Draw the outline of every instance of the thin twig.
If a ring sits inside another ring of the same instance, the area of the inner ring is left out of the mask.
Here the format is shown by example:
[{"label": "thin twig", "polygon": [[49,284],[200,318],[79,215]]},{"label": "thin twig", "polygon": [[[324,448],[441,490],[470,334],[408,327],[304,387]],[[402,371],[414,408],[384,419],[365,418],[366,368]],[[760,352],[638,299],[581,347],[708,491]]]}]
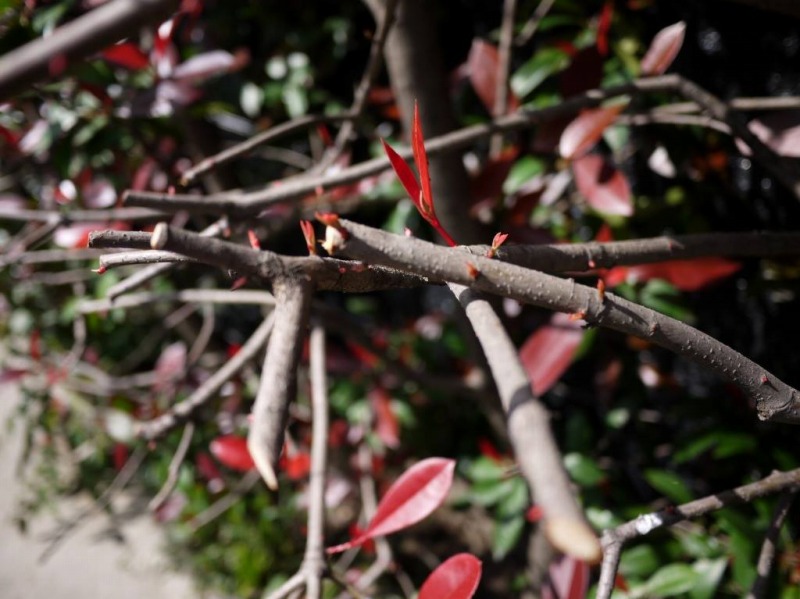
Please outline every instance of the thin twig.
[{"label": "thin twig", "polygon": [[515,45],[520,46],[526,45],[530,41],[537,31],[542,20],[547,14],[556,0],[541,0],[530,19],[524,26],[514,41]]},{"label": "thin twig", "polygon": [[648,534],[657,529],[668,527],[685,520],[699,517],[722,508],[743,503],[749,503],[756,499],[785,491],[797,491],[800,486],[800,469],[783,472],[774,472],[761,480],[698,499],[679,506],[641,515],[634,519],[604,532],[602,538],[605,556],[598,585],[597,599],[609,599],[613,590],[620,552],[624,544],[634,539]]},{"label": "thin twig", "polygon": [[169,464],[167,477],[163,485],[156,495],[152,498],[148,505],[148,509],[153,512],[158,511],[171,494],[177,485],[180,468],[186,457],[195,429],[194,423],[188,422],[184,428],[179,444],[172,459]]},{"label": "thin twig", "polygon": [[270,292],[245,289],[234,291],[215,289],[186,289],[170,293],[142,292],[120,296],[113,300],[106,299],[90,300],[84,300],[77,306],[77,312],[84,314],[107,311],[113,309],[124,309],[141,306],[147,306],[154,303],[163,302],[176,302],[222,304],[253,304],[274,305],[274,298]]},{"label": "thin twig", "polygon": [[49,559],[58,547],[81,522],[97,511],[101,511],[108,507],[116,495],[125,488],[139,469],[148,452],[145,446],[139,446],[133,452],[105,491],[88,507],[84,509],[64,523],[60,524],[56,530],[50,534],[50,538],[46,548],[39,557],[39,563],[43,563]]},{"label": "thin twig", "polygon": [[774,511],[769,527],[762,545],[756,568],[757,576],[746,599],[762,599],[767,596],[769,578],[777,552],[777,547],[779,535],[796,495],[796,491],[790,491],[784,493],[779,499]]},{"label": "thin twig", "polygon": [[267,341],[272,330],[275,317],[273,312],[268,316],[250,337],[233,358],[229,360],[186,399],[176,404],[169,410],[152,420],[139,423],[136,428],[137,435],[148,440],[153,440],[162,436],[167,432],[187,419],[194,413],[212,399],[222,386],[242,369],[254,357]]},{"label": "thin twig", "polygon": [[213,156],[207,157],[182,174],[181,184],[188,187],[198,176],[207,172],[238,157],[245,155],[257,147],[277,139],[322,123],[331,123],[349,120],[352,116],[349,112],[337,115],[305,115],[270,128]]},{"label": "thin twig", "polygon": [[188,531],[192,534],[196,533],[199,529],[207,525],[220,516],[233,506],[262,479],[257,470],[253,469],[245,474],[231,491],[194,517],[186,523]]},{"label": "thin twig", "polygon": [[[517,0],[504,0],[503,7],[503,12],[498,53],[499,54],[495,85],[495,95],[492,113],[493,117],[497,118],[508,113],[509,88],[508,83],[511,60],[511,52],[514,33],[514,23],[516,12]],[[490,156],[497,157],[502,150],[503,138],[502,134],[495,134],[490,141]]]}]

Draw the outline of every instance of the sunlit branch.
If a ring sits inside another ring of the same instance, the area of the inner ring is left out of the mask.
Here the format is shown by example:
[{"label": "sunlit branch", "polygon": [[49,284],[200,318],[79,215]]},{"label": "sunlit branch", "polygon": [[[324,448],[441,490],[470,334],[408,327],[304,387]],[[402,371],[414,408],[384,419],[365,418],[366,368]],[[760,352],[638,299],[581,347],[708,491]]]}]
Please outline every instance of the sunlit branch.
[{"label": "sunlit branch", "polygon": [[548,309],[575,315],[588,323],[643,338],[701,364],[712,372],[739,385],[755,401],[760,419],[800,423],[800,393],[749,359],[708,335],[684,323],[609,293],[602,295],[595,289],[536,271],[478,256],[466,256],[462,250],[444,248],[421,240],[394,235],[342,219],[341,226],[348,237],[333,244],[344,254],[374,264],[380,264],[439,280],[445,280]]},{"label": "sunlit branch", "polygon": [[509,434],[520,469],[530,488],[534,502],[542,508],[544,514],[543,523],[548,540],[559,550],[578,559],[593,562],[599,561],[601,554],[599,540],[586,522],[571,490],[569,478],[563,466],[563,460],[550,428],[548,411],[531,392],[531,385],[520,362],[516,348],[506,333],[502,323],[489,302],[462,285],[450,284],[451,290],[463,306],[481,344],[495,380],[507,417]]}]

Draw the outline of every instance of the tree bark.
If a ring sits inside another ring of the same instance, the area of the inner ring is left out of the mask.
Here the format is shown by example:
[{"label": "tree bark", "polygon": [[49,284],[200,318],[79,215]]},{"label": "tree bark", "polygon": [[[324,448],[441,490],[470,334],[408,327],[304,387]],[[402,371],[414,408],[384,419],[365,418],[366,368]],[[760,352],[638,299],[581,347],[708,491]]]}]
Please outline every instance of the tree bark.
[{"label": "tree bark", "polygon": [[[410,133],[415,101],[419,104],[421,122],[426,139],[457,129],[448,87],[449,78],[444,66],[436,28],[430,14],[430,8],[421,0],[402,0],[399,4],[395,22],[389,34],[384,52],[386,65],[405,129]],[[430,158],[431,181],[437,215],[445,228],[461,244],[474,243],[486,239],[479,224],[468,217],[469,193],[469,182],[460,152],[448,152]],[[367,3],[380,23],[383,1],[368,0]]]}]

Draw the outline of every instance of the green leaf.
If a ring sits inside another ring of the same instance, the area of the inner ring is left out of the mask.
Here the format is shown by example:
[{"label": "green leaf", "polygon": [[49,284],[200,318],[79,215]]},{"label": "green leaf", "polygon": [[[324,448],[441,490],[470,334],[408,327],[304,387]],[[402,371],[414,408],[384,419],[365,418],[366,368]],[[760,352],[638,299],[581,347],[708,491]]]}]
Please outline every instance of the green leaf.
[{"label": "green leaf", "polygon": [[642,578],[649,576],[658,568],[660,560],[654,549],[649,545],[639,545],[627,550],[623,551],[620,562],[619,571],[624,577]]},{"label": "green leaf", "polygon": [[507,495],[513,490],[513,482],[510,480],[485,482],[477,484],[472,488],[468,496],[471,503],[489,507],[497,504]]},{"label": "green leaf", "polygon": [[701,575],[690,566],[685,564],[670,564],[660,569],[642,586],[631,592],[631,598],[649,598],[673,597],[691,591],[697,584]]},{"label": "green leaf", "polygon": [[717,432],[707,434],[684,445],[672,455],[672,459],[675,464],[681,464],[692,460],[706,451],[715,445]]},{"label": "green leaf", "polygon": [[523,98],[529,94],[550,76],[566,68],[571,62],[569,55],[562,50],[550,47],[546,47],[540,50],[511,76],[510,83],[512,89],[518,97]]},{"label": "green leaf", "polygon": [[525,521],[523,516],[519,516],[515,518],[497,523],[495,527],[492,553],[494,561],[500,561],[513,549],[520,539],[524,526]]},{"label": "green leaf", "polygon": [[466,470],[465,475],[469,480],[475,483],[484,482],[494,482],[502,480],[505,476],[506,470],[503,466],[491,458],[484,456],[480,456],[471,463]]},{"label": "green leaf", "polygon": [[714,560],[699,560],[693,564],[693,568],[699,576],[696,586],[690,592],[690,599],[710,599],[715,596],[728,562],[727,558],[722,557]]},{"label": "green leaf", "polygon": [[575,482],[584,487],[590,487],[595,486],[605,478],[605,474],[596,464],[594,460],[582,454],[576,453],[569,453],[564,456],[564,465],[570,476]]},{"label": "green leaf", "polygon": [[503,192],[508,195],[515,193],[524,184],[534,177],[541,174],[545,171],[545,165],[543,161],[537,158],[530,156],[525,156],[514,163],[503,185]]},{"label": "green leaf", "polygon": [[497,517],[506,518],[517,516],[523,513],[530,504],[529,496],[527,486],[521,477],[516,477],[510,480],[512,485],[508,493],[503,496],[497,507]]},{"label": "green leaf", "polygon": [[713,457],[720,459],[737,455],[751,453],[756,449],[757,445],[755,438],[749,434],[728,432],[724,433],[721,432],[717,434],[717,443],[713,452]]},{"label": "green leaf", "polygon": [[674,502],[680,504],[693,500],[693,495],[680,477],[674,473],[663,470],[649,469],[644,472],[644,476],[648,483],[655,489]]}]

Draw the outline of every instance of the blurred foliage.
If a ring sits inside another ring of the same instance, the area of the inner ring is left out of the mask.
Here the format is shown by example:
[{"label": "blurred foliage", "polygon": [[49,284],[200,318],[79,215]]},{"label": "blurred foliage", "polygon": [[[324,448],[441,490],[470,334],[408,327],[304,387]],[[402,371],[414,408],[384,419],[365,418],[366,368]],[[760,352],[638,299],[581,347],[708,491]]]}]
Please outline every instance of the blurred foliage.
[{"label": "blurred foliage", "polygon": [[[125,188],[167,191],[196,159],[295,116],[339,111],[348,105],[367,58],[374,23],[360,2],[268,4],[206,0],[177,20],[160,56],[155,27],[131,38],[150,64],[134,70],[97,57],[71,66],[63,78],[40,85],[0,109],[0,206],[58,211],[111,207]],[[19,381],[27,398],[18,415],[26,430],[34,487],[19,511],[22,524],[59,495],[85,490],[99,497],[140,442],[132,439],[133,419],[151,418],[187,396],[244,342],[263,317],[259,308],[215,306],[212,335],[203,356],[165,374],[158,365],[168,346],[191,347],[208,315],[164,302],[80,317],[75,308],[82,298],[100,298],[131,269],[94,275],[91,262],[69,255],[86,240],[68,221],[54,233],[21,249],[63,248],[64,261],[45,264],[8,263],[0,272],[0,327],[7,355],[2,378]],[[329,544],[345,540],[360,511],[358,450],[366,446],[379,492],[410,462],[432,455],[455,457],[462,489],[444,509],[476,515],[491,527],[491,540],[483,549],[485,591],[495,597],[515,597],[524,586],[526,540],[534,526],[527,489],[513,466],[506,439],[491,427],[465,383],[478,373],[456,304],[441,288],[346,297],[323,294],[332,322],[328,356],[332,413]],[[545,396],[565,459],[593,526],[601,528],[800,465],[794,429],[758,422],[749,401],[736,389],[695,365],[649,344],[605,331],[588,334],[568,371]],[[515,151],[483,204],[477,197],[472,212],[519,242],[591,240],[606,228],[617,240],[668,233],[786,229],[800,222],[797,202],[719,133],[697,127],[612,127],[598,146],[625,173],[633,190],[634,215],[628,219],[592,209],[570,186],[548,203],[536,191],[566,167],[553,150],[564,123],[545,124],[514,139]],[[510,86],[523,106],[547,106],[591,86],[617,84],[638,75],[638,62],[656,31],[683,18],[688,24],[686,41],[673,69],[725,98],[747,95],[800,95],[794,60],[800,46],[796,22],[736,5],[684,0],[615,2],[606,56],[597,51],[599,1],[558,0],[533,39],[514,49]],[[155,516],[165,524],[175,557],[204,584],[238,597],[256,597],[295,571],[303,552],[305,477],[284,472],[280,493],[271,496],[259,483],[208,524],[196,528],[197,517],[234,491],[242,475],[217,464],[208,456],[210,442],[221,435],[242,434],[257,384],[257,362],[234,379],[202,413],[174,492]],[[747,260],[737,274],[697,291],[683,293],[673,280],[625,281],[614,292],[701,328],[799,387],[800,358],[790,326],[797,316],[797,260]],[[714,513],[644,539],[623,551],[619,597],[732,597],[744,595],[755,577],[755,561],[776,498]],[[300,172],[319,157],[332,127],[300,133],[220,168],[212,185],[252,188]],[[323,198],[367,223],[431,237],[394,180],[379,179]],[[501,3],[463,0],[432,6],[449,68],[466,62],[473,37],[497,43]],[[67,0],[36,2],[0,1],[0,54],[82,13],[84,3]],[[430,561],[469,548],[469,538],[434,520],[433,525],[404,533],[395,548],[397,567],[419,585]],[[242,241],[251,226],[270,250],[299,255],[305,250],[294,210],[273,209],[250,223],[234,223],[231,238]],[[353,163],[378,154],[377,137],[402,138],[390,95],[374,93],[347,159]],[[798,599],[800,551],[795,515],[785,528],[770,596]],[[181,433],[174,431],[151,447],[135,479],[134,492],[152,497],[163,483]],[[166,85],[180,64],[219,49],[240,60],[235,66],[175,89]],[[188,265],[150,283],[150,291],[231,286],[228,274]],[[489,113],[469,81],[454,76],[453,95],[461,123],[484,122]],[[548,318],[543,311],[507,305],[506,327],[519,345]],[[308,452],[310,431],[307,380],[303,378],[289,433],[297,451]],[[0,232],[5,255],[38,231],[34,223],[8,220]],[[667,178],[647,164],[658,147],[665,147],[676,174]],[[478,144],[466,158],[479,170],[490,171],[487,144]],[[678,99],[662,94],[634,99],[639,110]],[[517,31],[539,2],[519,1]],[[378,596],[401,593],[393,576],[384,576]],[[374,557],[364,549],[350,567],[364,570]],[[186,225],[199,230],[212,221],[192,215]],[[742,43],[742,23],[757,43]],[[402,377],[396,365],[425,376]]]}]

